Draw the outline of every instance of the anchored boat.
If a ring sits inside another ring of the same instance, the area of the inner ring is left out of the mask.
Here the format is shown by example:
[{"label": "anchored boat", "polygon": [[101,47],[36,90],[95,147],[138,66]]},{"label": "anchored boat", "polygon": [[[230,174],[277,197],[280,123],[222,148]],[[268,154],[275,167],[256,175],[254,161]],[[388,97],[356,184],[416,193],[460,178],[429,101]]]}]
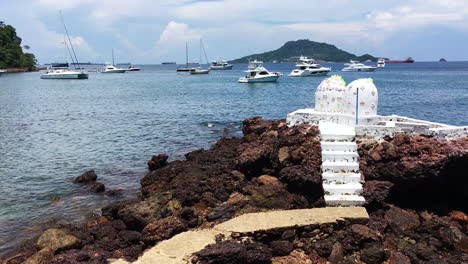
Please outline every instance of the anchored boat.
[{"label": "anchored boat", "polygon": [[228,62],[220,58],[218,59],[220,60],[211,62],[209,69],[214,70],[231,70],[233,67],[233,65],[228,63]]},{"label": "anchored boat", "polygon": [[299,61],[296,65],[297,69],[294,69],[289,75],[289,76],[294,77],[298,77],[317,76],[323,76],[328,74],[331,70],[332,69],[328,67],[324,67],[319,64],[313,63],[313,60],[303,56],[299,57]]},{"label": "anchored boat", "polygon": [[355,61],[351,60],[350,63],[343,64],[348,67],[346,67],[342,69],[342,71],[347,72],[371,72],[373,71],[378,67],[374,66],[368,66],[358,62],[359,61]]},{"label": "anchored boat", "polygon": [[267,70],[263,65],[263,62],[261,61],[254,60],[249,63],[248,70],[244,72],[248,73],[246,76],[242,77],[238,80],[238,82],[243,83],[248,83],[269,82],[276,82],[282,74],[279,72],[272,73]]}]

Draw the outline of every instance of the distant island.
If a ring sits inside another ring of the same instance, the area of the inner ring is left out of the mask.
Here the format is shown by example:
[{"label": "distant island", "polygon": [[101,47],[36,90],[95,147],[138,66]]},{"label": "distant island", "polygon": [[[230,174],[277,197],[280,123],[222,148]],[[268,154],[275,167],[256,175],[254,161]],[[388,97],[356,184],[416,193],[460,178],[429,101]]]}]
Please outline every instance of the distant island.
[{"label": "distant island", "polygon": [[441,62],[447,62],[447,60],[443,58],[442,58],[438,61]]},{"label": "distant island", "polygon": [[0,69],[8,69],[12,71],[31,71],[35,70],[36,60],[34,54],[28,53],[24,53],[23,49],[27,50],[30,47],[27,45],[21,46],[22,39],[16,35],[16,30],[13,26],[4,24],[4,22],[0,21]]},{"label": "distant island", "polygon": [[295,62],[301,56],[306,56],[314,59],[318,61],[339,62],[348,62],[349,60],[368,61],[377,61],[377,58],[368,54],[360,56],[344,51],[331,44],[317,42],[304,39],[303,40],[291,41],[286,42],[283,46],[276,50],[263,53],[250,55],[230,61],[232,63],[246,63],[250,60],[257,59],[266,62]]}]

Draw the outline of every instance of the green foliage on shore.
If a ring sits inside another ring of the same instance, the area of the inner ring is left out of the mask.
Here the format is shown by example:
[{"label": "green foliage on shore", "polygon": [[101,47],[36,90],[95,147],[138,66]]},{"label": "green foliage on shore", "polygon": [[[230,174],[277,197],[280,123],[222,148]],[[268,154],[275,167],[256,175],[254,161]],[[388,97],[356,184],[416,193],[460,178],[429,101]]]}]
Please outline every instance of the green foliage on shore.
[{"label": "green foliage on shore", "polygon": [[7,25],[0,21],[0,68],[33,68],[37,62],[35,56],[30,53],[24,53],[21,45],[22,39],[17,36],[15,28],[11,25]]},{"label": "green foliage on shore", "polygon": [[279,62],[286,61],[297,61],[297,57],[304,56],[320,61],[337,62],[347,62],[350,60],[355,60],[364,61],[369,59],[373,61],[377,61],[377,58],[367,54],[358,57],[354,54],[342,50],[330,44],[317,42],[308,40],[298,40],[296,41],[292,41],[286,42],[283,46],[276,50],[263,53],[250,55],[231,61],[233,63],[246,63],[250,60],[257,59],[266,62],[270,62],[275,61]]}]

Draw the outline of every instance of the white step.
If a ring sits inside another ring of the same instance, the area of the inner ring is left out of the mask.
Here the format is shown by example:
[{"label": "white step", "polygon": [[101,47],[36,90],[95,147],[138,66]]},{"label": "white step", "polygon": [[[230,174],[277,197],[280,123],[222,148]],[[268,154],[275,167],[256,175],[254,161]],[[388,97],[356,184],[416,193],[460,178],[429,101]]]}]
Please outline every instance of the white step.
[{"label": "white step", "polygon": [[360,183],[361,179],[361,175],[358,173],[341,173],[327,172],[323,172],[322,177],[323,181],[327,183],[333,182],[350,183]]},{"label": "white step", "polygon": [[355,135],[355,129],[353,126],[349,126],[340,124],[322,121],[319,122],[319,126],[320,134],[323,135],[338,135],[336,136],[346,135],[354,137]]},{"label": "white step", "polygon": [[322,160],[339,161],[349,161],[349,162],[353,161],[357,161],[358,157],[359,157],[357,152],[347,151],[322,151]]},{"label": "white step", "polygon": [[326,206],[362,206],[365,202],[365,198],[359,195],[324,195]]},{"label": "white step", "polygon": [[321,147],[322,151],[345,151],[356,152],[357,150],[357,144],[354,142],[342,142],[337,141],[333,142],[321,142]]},{"label": "white step", "polygon": [[332,161],[324,160],[326,161],[322,161],[322,171],[325,172],[356,172],[359,170],[359,166],[358,162],[348,162]]},{"label": "white step", "polygon": [[322,134],[321,132],[320,136],[321,140],[325,141],[329,140],[344,141],[354,141],[355,135],[353,134],[349,135],[337,134]]},{"label": "white step", "polygon": [[360,183],[356,183],[336,184],[330,184],[324,183],[323,186],[324,191],[326,195],[358,195],[362,193],[362,186]]}]

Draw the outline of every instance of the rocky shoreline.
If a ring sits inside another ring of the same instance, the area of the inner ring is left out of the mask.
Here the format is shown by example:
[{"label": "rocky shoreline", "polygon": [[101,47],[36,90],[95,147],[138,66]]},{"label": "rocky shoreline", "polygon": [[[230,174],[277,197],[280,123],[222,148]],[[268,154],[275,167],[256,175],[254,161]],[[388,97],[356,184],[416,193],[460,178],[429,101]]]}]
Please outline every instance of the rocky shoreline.
[{"label": "rocky shoreline", "polygon": [[[288,128],[284,120],[266,121],[259,117],[244,120],[243,138],[223,137],[209,150],[202,149],[186,154],[186,160],[169,162],[164,154],[153,157],[148,163],[149,172],[141,179],[141,192],[138,198],[102,208],[102,216],[93,218],[81,226],[55,226],[1,257],[1,263],[106,263],[110,259],[123,258],[130,261],[135,260],[147,249],[159,242],[186,230],[209,227],[242,214],[282,209],[298,209],[324,206],[321,172],[320,138],[318,128],[309,124]],[[369,218],[368,223],[322,225],[266,231],[249,234],[234,234],[229,238],[218,238],[217,242],[194,254],[191,263],[327,263],[461,263],[468,263],[468,215],[467,177],[463,177],[468,169],[468,138],[444,140],[414,135],[398,134],[392,139],[377,140],[358,137],[360,167],[365,178],[364,191]]]}]

